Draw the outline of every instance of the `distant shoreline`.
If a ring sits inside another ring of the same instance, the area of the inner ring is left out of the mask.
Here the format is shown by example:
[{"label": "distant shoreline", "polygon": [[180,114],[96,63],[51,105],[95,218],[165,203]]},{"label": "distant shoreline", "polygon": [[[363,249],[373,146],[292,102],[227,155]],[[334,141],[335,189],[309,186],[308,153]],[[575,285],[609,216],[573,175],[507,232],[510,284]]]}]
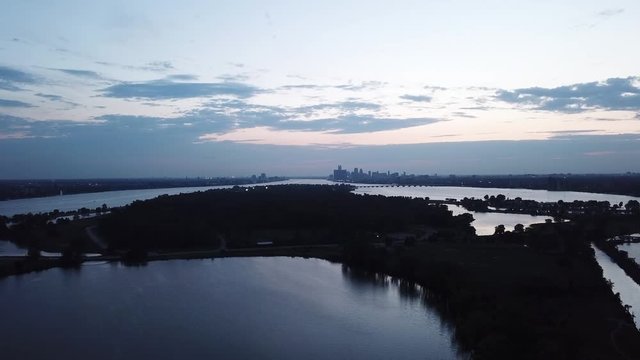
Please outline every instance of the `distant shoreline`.
[{"label": "distant shoreline", "polygon": [[0,201],[53,197],[63,195],[85,194],[117,191],[140,190],[166,189],[200,187],[247,185],[257,185],[286,180],[286,177],[248,177],[244,178],[222,178],[200,179],[89,179],[67,180],[0,180]]},{"label": "distant shoreline", "polygon": [[364,177],[342,180],[336,180],[325,177],[283,177],[279,176],[262,178],[256,177],[232,178],[190,178],[108,179],[80,179],[52,180],[34,179],[0,180],[0,201],[49,197],[61,195],[84,194],[115,191],[165,189],[196,187],[245,185],[257,185],[292,179],[321,179],[350,185],[357,184],[376,186],[424,186],[441,187],[446,186],[472,188],[519,189],[555,191],[566,191],[640,197],[640,174],[629,173],[625,174],[550,174],[528,175],[406,175],[376,179]]}]

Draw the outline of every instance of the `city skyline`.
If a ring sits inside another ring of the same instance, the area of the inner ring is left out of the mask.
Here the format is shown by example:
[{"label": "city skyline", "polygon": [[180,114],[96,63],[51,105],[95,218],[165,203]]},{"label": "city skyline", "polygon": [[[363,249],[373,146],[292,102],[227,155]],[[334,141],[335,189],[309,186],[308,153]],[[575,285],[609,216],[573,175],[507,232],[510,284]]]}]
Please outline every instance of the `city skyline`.
[{"label": "city skyline", "polygon": [[628,0],[606,2],[483,2],[403,1],[393,5],[360,1],[305,4],[291,1],[215,3],[193,0],[180,5],[165,1],[115,2],[46,1],[8,2],[0,15],[0,179],[33,178],[243,176],[256,170],[287,176],[323,176],[338,163],[357,163],[366,168],[395,168],[418,174],[624,173],[640,171],[640,50],[633,45],[640,30],[640,3]]}]

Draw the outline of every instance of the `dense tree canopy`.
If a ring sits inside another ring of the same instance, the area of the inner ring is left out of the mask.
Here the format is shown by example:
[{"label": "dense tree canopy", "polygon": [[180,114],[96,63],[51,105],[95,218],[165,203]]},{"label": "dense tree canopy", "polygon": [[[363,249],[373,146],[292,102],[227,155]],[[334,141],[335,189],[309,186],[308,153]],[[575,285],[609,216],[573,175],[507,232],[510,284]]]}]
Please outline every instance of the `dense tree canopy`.
[{"label": "dense tree canopy", "polygon": [[380,232],[401,231],[414,224],[428,225],[441,227],[467,225],[473,218],[469,216],[455,217],[442,205],[430,205],[427,200],[395,197],[352,195],[350,186],[318,186],[290,185],[284,186],[246,187],[161,197],[148,201],[137,201],[121,209],[115,209],[101,220],[100,229],[113,247],[178,248],[213,246],[217,241],[218,234],[231,234],[260,230],[307,230],[322,231],[329,235],[328,242],[342,242],[362,232]]}]

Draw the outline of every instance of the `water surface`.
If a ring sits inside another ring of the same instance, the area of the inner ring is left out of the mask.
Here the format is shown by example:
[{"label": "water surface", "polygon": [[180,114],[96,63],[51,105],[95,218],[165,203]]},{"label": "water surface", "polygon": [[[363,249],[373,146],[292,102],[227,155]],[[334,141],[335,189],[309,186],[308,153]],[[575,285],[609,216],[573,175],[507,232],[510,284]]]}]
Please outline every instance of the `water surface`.
[{"label": "water surface", "polygon": [[[196,187],[153,189],[113,191],[106,192],[77,194],[35,198],[0,201],[0,215],[11,216],[16,214],[27,213],[49,212],[55,209],[62,211],[76,210],[83,207],[94,209],[105,204],[110,207],[124,206],[136,200],[145,200],[154,198],[161,195],[171,195],[231,187],[232,186],[213,186],[209,187]],[[520,197],[525,199],[548,202],[582,200],[610,201],[610,203],[626,202],[632,199],[640,200],[640,199],[628,196],[561,191],[555,192],[540,190],[455,187],[413,186],[401,187],[393,186],[379,187],[363,184],[352,184],[359,187],[354,192],[358,194],[369,194],[391,196],[422,197],[428,197],[435,200],[444,200],[448,198],[461,199],[465,197],[481,198],[485,195],[494,195],[503,194],[510,198]],[[294,184],[321,185],[331,185],[337,183],[320,179],[293,179],[260,185],[268,186]]]},{"label": "water surface", "polygon": [[623,250],[628,252],[629,257],[635,259],[636,263],[640,264],[640,243],[626,243],[618,245],[618,249]]},{"label": "water surface", "polygon": [[613,283],[613,293],[619,292],[623,305],[631,305],[631,310],[635,317],[634,320],[636,327],[640,328],[640,286],[632,279],[616,264],[610,259],[610,257],[593,245],[597,261],[603,270],[604,277]]},{"label": "water surface", "polygon": [[517,197],[527,200],[534,200],[540,202],[556,202],[560,200],[567,202],[573,202],[574,200],[587,201],[591,200],[602,201],[609,201],[612,205],[621,202],[625,203],[633,199],[640,200],[640,198],[630,196],[580,192],[519,189],[493,188],[462,187],[440,186],[413,186],[375,187],[367,186],[358,188],[354,193],[391,196],[421,197],[420,198],[428,197],[433,200],[444,200],[448,198],[452,198],[460,200],[465,197],[480,199],[487,195],[495,195],[502,194],[509,198],[513,199]]},{"label": "water surface", "polygon": [[517,224],[522,224],[526,227],[532,224],[539,223],[543,223],[548,219],[552,219],[551,217],[545,216],[536,216],[525,214],[497,213],[488,213],[468,211],[461,206],[447,204],[448,209],[452,211],[453,215],[456,215],[464,213],[471,213],[475,219],[471,224],[476,230],[476,235],[490,235],[494,234],[496,226],[501,224],[505,226],[505,230],[512,231]]},{"label": "water surface", "polygon": [[455,359],[457,355],[451,341],[451,332],[434,311],[425,306],[421,300],[400,292],[397,285],[390,282],[380,285],[351,276],[339,265],[316,259],[281,258],[237,258],[206,260],[179,260],[155,262],[139,268],[110,264],[85,265],[80,271],[54,269],[0,280],[0,308],[3,314],[0,329],[0,351],[5,359],[83,359],[421,359]]}]

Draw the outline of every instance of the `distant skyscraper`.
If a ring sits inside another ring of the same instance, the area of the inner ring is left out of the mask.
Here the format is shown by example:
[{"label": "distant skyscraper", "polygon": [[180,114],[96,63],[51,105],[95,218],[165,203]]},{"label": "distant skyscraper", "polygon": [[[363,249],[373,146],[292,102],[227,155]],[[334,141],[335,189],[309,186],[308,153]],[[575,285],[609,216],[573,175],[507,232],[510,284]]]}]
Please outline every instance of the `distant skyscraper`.
[{"label": "distant skyscraper", "polygon": [[335,181],[346,181],[348,177],[348,171],[343,169],[341,165],[339,165],[337,169],[333,171],[333,177]]}]

